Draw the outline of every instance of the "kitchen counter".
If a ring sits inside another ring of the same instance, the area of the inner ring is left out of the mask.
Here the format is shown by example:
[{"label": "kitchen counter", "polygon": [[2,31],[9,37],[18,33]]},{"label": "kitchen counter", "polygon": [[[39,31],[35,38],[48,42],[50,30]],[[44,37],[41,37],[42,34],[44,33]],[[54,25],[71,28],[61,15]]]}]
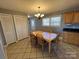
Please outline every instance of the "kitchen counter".
[{"label": "kitchen counter", "polygon": [[79,32],[79,29],[73,28],[64,28],[63,31],[70,32]]},{"label": "kitchen counter", "polygon": [[79,24],[68,24],[64,26],[63,31],[70,32],[79,32]]},{"label": "kitchen counter", "polygon": [[77,32],[72,32],[64,31],[63,36],[64,34],[64,42],[72,44],[79,46],[79,33]]},{"label": "kitchen counter", "polygon": [[63,29],[64,35],[64,42],[72,44],[77,45],[79,46],[79,24],[68,24],[66,25],[65,25]]}]

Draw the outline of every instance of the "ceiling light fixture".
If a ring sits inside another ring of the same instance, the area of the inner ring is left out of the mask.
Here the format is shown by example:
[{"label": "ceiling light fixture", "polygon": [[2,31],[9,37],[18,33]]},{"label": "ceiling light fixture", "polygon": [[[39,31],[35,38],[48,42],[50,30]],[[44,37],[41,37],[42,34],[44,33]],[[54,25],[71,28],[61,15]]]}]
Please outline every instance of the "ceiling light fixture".
[{"label": "ceiling light fixture", "polygon": [[32,16],[28,15],[28,19],[29,18]]},{"label": "ceiling light fixture", "polygon": [[37,12],[34,16],[38,18],[38,19],[42,19],[40,18],[44,17],[44,13],[43,15],[40,11],[40,5],[38,8],[38,14]]}]

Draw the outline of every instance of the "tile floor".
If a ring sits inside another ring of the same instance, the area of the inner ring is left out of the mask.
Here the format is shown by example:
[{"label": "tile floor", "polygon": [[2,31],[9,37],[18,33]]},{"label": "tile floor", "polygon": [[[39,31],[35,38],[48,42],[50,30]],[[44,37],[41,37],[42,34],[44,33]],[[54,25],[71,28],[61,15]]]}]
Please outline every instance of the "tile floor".
[{"label": "tile floor", "polygon": [[38,46],[31,45],[30,39],[28,38],[23,40],[17,42],[17,43],[10,44],[7,48],[7,51],[8,59],[79,59],[78,56],[79,58],[79,47],[71,45],[65,43],[61,43],[63,44],[57,47],[55,46],[51,46],[53,47],[50,55],[48,52],[48,48],[46,46],[44,50],[41,49],[41,46],[36,45]]}]

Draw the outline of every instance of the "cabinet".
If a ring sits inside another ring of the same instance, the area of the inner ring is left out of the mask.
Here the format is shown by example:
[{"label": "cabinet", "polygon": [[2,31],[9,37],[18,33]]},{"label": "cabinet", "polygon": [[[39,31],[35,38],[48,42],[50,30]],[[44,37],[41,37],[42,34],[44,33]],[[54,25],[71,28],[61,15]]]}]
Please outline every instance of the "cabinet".
[{"label": "cabinet", "polygon": [[79,12],[78,11],[76,12],[70,12],[64,13],[64,23],[66,24],[71,23],[75,23],[79,24]]},{"label": "cabinet", "polygon": [[78,23],[79,25],[79,12],[74,12],[74,18],[73,23]]},{"label": "cabinet", "polygon": [[65,24],[72,23],[73,17],[73,12],[66,12],[68,13],[64,13],[64,20]]},{"label": "cabinet", "polygon": [[64,32],[64,42],[73,44],[78,45],[79,45],[79,33],[75,32]]},{"label": "cabinet", "polygon": [[13,19],[11,15],[9,14],[0,14],[1,17],[0,18],[1,23],[3,31],[7,45],[11,43],[16,42],[16,36],[14,26]]},{"label": "cabinet", "polygon": [[18,41],[19,40],[23,39],[27,37],[28,37],[28,20],[26,16],[18,15],[14,15],[14,20],[16,31]]}]

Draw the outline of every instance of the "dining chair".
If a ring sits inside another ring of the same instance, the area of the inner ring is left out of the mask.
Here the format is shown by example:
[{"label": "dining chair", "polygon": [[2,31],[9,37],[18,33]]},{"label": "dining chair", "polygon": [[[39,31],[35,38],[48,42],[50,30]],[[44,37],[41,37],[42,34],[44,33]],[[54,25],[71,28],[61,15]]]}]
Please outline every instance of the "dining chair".
[{"label": "dining chair", "polygon": [[58,50],[60,46],[61,42],[60,36],[61,38],[61,33],[57,33],[58,35],[52,42],[52,46],[56,49],[54,50]]},{"label": "dining chair", "polygon": [[37,39],[37,43],[42,46],[42,50],[44,50],[44,46],[46,45],[46,42],[43,37],[41,33],[39,33],[36,35]]},{"label": "dining chair", "polygon": [[30,38],[32,46],[33,44],[36,45],[37,41],[36,40],[36,36],[34,36],[31,32],[30,34]]}]

